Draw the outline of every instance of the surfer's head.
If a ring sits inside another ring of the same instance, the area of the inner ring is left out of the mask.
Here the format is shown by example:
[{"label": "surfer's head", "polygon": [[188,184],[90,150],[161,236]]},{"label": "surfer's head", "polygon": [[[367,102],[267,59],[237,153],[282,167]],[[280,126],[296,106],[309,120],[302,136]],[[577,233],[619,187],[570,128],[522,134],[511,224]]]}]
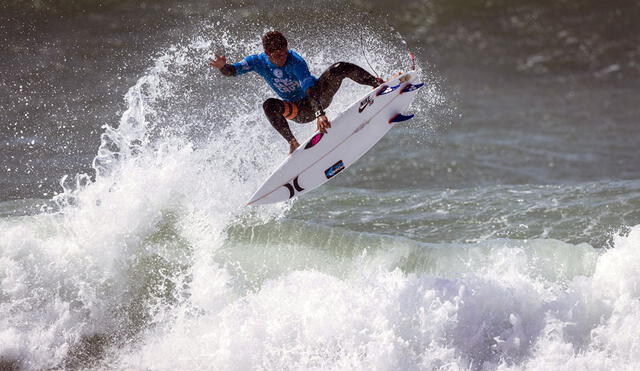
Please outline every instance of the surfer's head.
[{"label": "surfer's head", "polygon": [[288,54],[288,44],[286,39],[282,33],[276,30],[266,33],[262,38],[262,42],[265,52],[269,58],[270,62],[278,66],[283,66],[286,62]]}]

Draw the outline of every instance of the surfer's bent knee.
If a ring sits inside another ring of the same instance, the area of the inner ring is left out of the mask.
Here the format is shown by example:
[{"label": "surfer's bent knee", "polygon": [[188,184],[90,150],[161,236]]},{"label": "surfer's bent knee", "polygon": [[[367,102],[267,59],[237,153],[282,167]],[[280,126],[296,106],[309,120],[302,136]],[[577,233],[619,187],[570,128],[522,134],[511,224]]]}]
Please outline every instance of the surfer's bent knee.
[{"label": "surfer's bent knee", "polygon": [[283,102],[277,99],[273,98],[269,98],[263,102],[263,109],[266,115],[268,116],[272,114],[282,114],[283,112]]},{"label": "surfer's bent knee", "polygon": [[346,62],[341,62],[343,61],[335,63],[329,67],[331,75],[332,74],[344,74],[348,72],[349,66],[352,63]]}]

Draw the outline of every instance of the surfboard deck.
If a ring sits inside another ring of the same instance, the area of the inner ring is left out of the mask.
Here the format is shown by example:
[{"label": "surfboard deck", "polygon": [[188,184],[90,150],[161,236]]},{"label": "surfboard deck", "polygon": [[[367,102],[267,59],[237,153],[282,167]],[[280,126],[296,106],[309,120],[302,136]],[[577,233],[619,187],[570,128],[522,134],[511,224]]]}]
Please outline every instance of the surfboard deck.
[{"label": "surfboard deck", "polygon": [[398,122],[404,121],[412,117],[403,115],[415,97],[415,92],[424,85],[417,82],[417,75],[415,70],[402,74],[385,83],[356,101],[347,109],[331,121],[331,125],[326,134],[317,132],[304,142],[298,149],[288,156],[272,174],[252,196],[246,205],[255,205],[282,202],[309,192],[330,180],[354,163],[371,148]]}]

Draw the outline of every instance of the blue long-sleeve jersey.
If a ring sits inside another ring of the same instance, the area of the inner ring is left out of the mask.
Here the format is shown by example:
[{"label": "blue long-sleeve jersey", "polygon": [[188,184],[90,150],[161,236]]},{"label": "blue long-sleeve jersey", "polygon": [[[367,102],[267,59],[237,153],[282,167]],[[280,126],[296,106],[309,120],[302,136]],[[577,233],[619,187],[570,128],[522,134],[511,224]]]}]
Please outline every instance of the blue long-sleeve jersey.
[{"label": "blue long-sleeve jersey", "polygon": [[306,62],[300,55],[289,49],[286,62],[284,66],[280,67],[270,62],[268,57],[264,52],[259,54],[250,55],[246,57],[241,61],[233,64],[237,76],[252,71],[256,72],[261,75],[274,91],[285,101],[296,101],[305,97],[307,89],[316,84],[317,78],[310,73]]}]

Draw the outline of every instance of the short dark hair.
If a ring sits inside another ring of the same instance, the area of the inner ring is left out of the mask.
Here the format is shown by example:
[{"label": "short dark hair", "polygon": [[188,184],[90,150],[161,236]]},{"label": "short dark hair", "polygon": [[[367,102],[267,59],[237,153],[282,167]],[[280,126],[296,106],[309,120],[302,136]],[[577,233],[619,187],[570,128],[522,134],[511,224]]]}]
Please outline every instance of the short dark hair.
[{"label": "short dark hair", "polygon": [[265,52],[269,52],[282,49],[287,48],[288,44],[286,39],[280,31],[275,30],[266,33],[262,38],[262,42]]}]

